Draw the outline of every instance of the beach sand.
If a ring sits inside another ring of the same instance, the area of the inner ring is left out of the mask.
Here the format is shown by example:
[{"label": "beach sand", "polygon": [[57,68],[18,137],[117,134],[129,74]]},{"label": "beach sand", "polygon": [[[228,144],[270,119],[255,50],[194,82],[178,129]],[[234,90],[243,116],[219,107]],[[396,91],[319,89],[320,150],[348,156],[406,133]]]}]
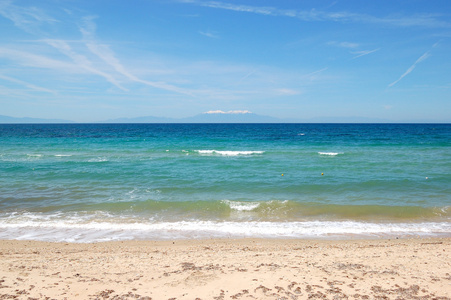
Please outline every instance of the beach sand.
[{"label": "beach sand", "polygon": [[30,241],[0,241],[0,299],[451,299],[451,238],[435,239],[356,240],[340,241],[267,239],[163,241],[129,241],[85,244],[67,243],[50,243]]}]

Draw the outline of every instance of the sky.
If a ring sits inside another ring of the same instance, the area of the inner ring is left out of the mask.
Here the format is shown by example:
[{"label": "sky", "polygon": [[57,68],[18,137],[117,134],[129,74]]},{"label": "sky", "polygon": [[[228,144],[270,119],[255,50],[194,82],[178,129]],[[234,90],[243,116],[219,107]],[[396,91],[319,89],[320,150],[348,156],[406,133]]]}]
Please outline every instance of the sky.
[{"label": "sky", "polygon": [[194,0],[93,0],[0,0],[0,115],[73,120],[79,122],[92,122],[117,118],[149,116],[183,118],[209,111],[246,111],[279,118],[304,119],[319,117],[345,118],[350,117],[378,118],[396,121],[420,121],[451,122],[451,0],[383,0],[373,1],[351,0],[226,0],[222,1]]}]

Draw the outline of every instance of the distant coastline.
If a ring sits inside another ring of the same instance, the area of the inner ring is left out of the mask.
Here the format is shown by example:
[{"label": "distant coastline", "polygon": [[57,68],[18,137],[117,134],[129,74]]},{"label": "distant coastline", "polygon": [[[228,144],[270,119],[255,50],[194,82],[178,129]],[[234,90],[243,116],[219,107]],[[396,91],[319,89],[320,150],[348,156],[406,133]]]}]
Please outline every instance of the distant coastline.
[{"label": "distant coastline", "polygon": [[300,124],[307,123],[317,124],[318,123],[343,124],[416,124],[450,124],[451,121],[443,120],[406,120],[398,121],[387,119],[359,117],[318,117],[307,119],[287,119],[268,116],[264,116],[252,113],[238,114],[203,113],[195,116],[183,118],[172,118],[147,116],[132,118],[119,118],[96,121],[83,122],[79,122],[71,120],[59,119],[53,119],[26,117],[15,117],[0,115],[0,124],[212,124],[225,123],[238,124],[242,123],[257,124],[274,124],[278,123],[283,124],[296,123]]}]

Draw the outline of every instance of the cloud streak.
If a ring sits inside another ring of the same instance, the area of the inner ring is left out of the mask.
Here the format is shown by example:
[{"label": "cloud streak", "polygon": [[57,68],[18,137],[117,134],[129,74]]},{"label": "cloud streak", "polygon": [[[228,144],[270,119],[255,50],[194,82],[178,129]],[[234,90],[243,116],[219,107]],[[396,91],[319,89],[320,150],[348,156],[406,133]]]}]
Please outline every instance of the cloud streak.
[{"label": "cloud streak", "polygon": [[320,69],[307,74],[301,77],[304,79],[307,79],[312,80],[316,79],[318,75],[319,74],[329,69],[327,68],[329,67],[325,67],[325,68]]},{"label": "cloud streak", "polygon": [[354,59],[371,54],[380,50],[380,48],[376,48],[378,49],[369,50],[357,51],[352,52],[350,53],[357,55],[352,58],[353,59]]},{"label": "cloud streak", "polygon": [[55,94],[56,92],[52,90],[47,89],[42,87],[37,86],[27,82],[14,78],[0,74],[0,79],[1,79],[18,84],[22,85],[28,88],[39,92],[43,92]]},{"label": "cloud streak", "polygon": [[207,37],[215,39],[218,39],[219,37],[218,35],[212,32],[208,31],[199,31],[199,35],[200,34]]},{"label": "cloud streak", "polygon": [[[332,41],[326,44],[328,44],[329,45],[347,49],[356,49],[360,47],[360,44],[352,42],[340,42]],[[380,50],[380,48],[376,48],[378,49],[368,50],[358,50],[350,51],[351,54],[356,55],[351,59],[354,59],[376,52]]]},{"label": "cloud streak", "polygon": [[[59,22],[55,19],[50,17],[43,11],[34,7],[29,8],[16,6],[10,3],[12,1],[5,1],[0,4],[0,15],[14,22],[15,26],[31,34],[39,36],[43,34],[39,30],[39,26],[46,23],[54,23]],[[43,41],[68,57],[75,63],[75,65],[82,68],[90,73],[98,75],[102,77],[123,91],[128,91],[113,76],[93,67],[91,62],[84,56],[73,51],[69,44],[62,40],[52,39],[44,39]],[[32,60],[35,64],[37,56],[32,54],[15,52],[21,56],[27,60]],[[44,61],[51,61],[51,59],[43,58]],[[3,51],[3,53],[8,52],[13,55],[12,51]],[[2,51],[0,50],[0,56]]]},{"label": "cloud streak", "polygon": [[104,78],[109,82],[114,85],[118,88],[124,91],[128,91],[128,89],[124,88],[112,75],[99,70],[93,67],[91,62],[83,55],[79,54],[72,50],[69,44],[64,41],[60,40],[44,40],[47,44],[53,47],[74,61],[73,62],[89,72],[100,76]]},{"label": "cloud streak", "polygon": [[430,56],[430,51],[428,51],[426,52],[414,62],[414,64],[409,67],[397,80],[389,84],[388,87],[392,87],[395,85],[414,70],[417,64],[418,64],[426,59]]},{"label": "cloud streak", "polygon": [[336,46],[338,47],[352,49],[358,48],[360,45],[358,43],[348,42],[341,42],[331,41],[333,42],[329,42],[328,45]]},{"label": "cloud streak", "polygon": [[[87,56],[74,49],[69,42],[59,39],[45,38],[40,41],[52,47],[70,59],[74,63],[69,63],[55,60],[44,56],[6,48],[0,48],[0,57],[3,56],[13,60],[19,61],[24,65],[28,66],[80,73],[90,73],[101,77],[119,89],[126,92],[130,91],[119,81],[118,75],[122,76],[131,81],[139,83],[159,89],[165,90],[181,94],[192,95],[189,91],[161,81],[150,81],[139,78],[127,70],[120,62],[108,45],[103,44],[96,42],[95,37],[96,25],[94,21],[97,16],[89,16],[82,19],[82,26],[79,28],[82,34],[84,43],[88,50],[107,65],[115,70],[116,74],[103,70],[98,66],[94,66],[94,62]],[[48,35],[40,31],[38,28],[44,24],[50,24],[57,23],[57,20],[49,16],[43,11],[37,8],[31,7],[31,8],[15,6],[9,1],[0,2],[0,15],[12,21],[14,25],[24,31],[40,37]],[[22,84],[38,91],[39,87],[22,82]],[[10,77],[1,77],[11,82],[21,83]]]},{"label": "cloud streak", "polygon": [[0,47],[0,56],[19,63],[23,66],[36,68],[51,69],[66,72],[76,73],[80,73],[80,68],[73,63],[64,62],[36,54],[9,48]]},{"label": "cloud streak", "polygon": [[0,2],[0,15],[10,20],[19,28],[29,33],[36,34],[39,30],[39,26],[46,23],[50,24],[58,22],[57,20],[49,16],[43,11],[35,7],[21,7],[13,5],[11,1],[8,0]]},{"label": "cloud streak", "polygon": [[94,17],[86,17],[84,24],[85,26],[80,29],[86,41],[86,45],[89,50],[103,61],[110,66],[120,74],[128,79],[132,81],[150,86],[156,88],[178,93],[192,96],[192,94],[186,90],[173,85],[162,82],[157,82],[145,80],[141,79],[134,75],[125,68],[117,58],[113,52],[108,45],[97,43],[94,38],[96,27],[95,23],[93,21]]},{"label": "cloud streak", "polygon": [[447,21],[441,21],[437,15],[425,14],[412,16],[386,17],[377,17],[369,15],[348,12],[344,11],[338,12],[331,12],[316,10],[315,9],[309,10],[281,9],[275,7],[243,5],[217,1],[183,0],[179,0],[179,2],[217,9],[229,10],[233,11],[271,16],[278,16],[294,18],[307,22],[314,21],[352,22],[363,23],[369,23],[382,24],[403,27],[419,27],[442,28],[451,28],[451,23]]}]

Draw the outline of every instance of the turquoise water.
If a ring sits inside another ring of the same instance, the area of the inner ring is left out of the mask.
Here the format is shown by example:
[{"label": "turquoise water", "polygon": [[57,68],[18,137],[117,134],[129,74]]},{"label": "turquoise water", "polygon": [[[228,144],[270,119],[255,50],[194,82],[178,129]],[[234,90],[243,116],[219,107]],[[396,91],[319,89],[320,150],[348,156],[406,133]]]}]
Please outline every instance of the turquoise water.
[{"label": "turquoise water", "polygon": [[23,239],[84,242],[135,239],[180,239],[221,237],[336,238],[368,238],[413,236],[451,236],[451,124],[115,124],[13,125],[1,124],[0,132],[0,239]]}]

